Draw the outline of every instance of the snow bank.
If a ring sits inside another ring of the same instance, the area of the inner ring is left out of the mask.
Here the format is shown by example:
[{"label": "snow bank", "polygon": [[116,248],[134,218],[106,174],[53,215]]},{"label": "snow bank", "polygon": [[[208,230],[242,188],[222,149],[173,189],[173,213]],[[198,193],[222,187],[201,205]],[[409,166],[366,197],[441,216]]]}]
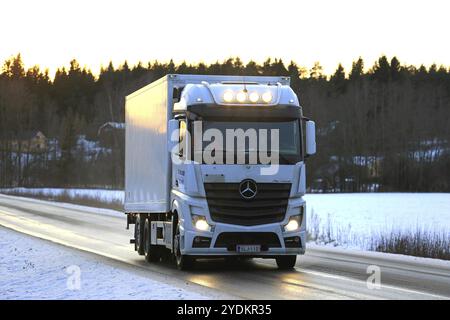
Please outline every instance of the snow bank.
[{"label": "snow bank", "polygon": [[[208,297],[170,285],[137,275],[125,269],[117,268],[99,261],[87,254],[35,238],[17,233],[0,227],[0,299],[137,299],[204,299]],[[80,281],[78,282],[76,276],[79,270]]]},{"label": "snow bank", "polygon": [[361,232],[368,232],[374,229],[382,229],[403,228],[410,229],[418,226],[430,228],[437,230],[444,228],[450,229],[450,194],[446,193],[354,193],[349,194],[307,194],[305,198],[307,205],[307,211],[310,216],[312,212],[325,221],[329,215],[335,222],[345,226],[350,224],[353,230]]},{"label": "snow bank", "polygon": [[124,190],[115,190],[93,189],[76,189],[54,188],[2,188],[0,192],[8,193],[13,192],[17,194],[29,195],[38,194],[42,196],[57,196],[66,195],[72,198],[87,198],[104,202],[109,203],[114,202],[118,202],[123,203],[124,199]]},{"label": "snow bank", "polygon": [[350,194],[307,194],[305,198],[307,204],[308,230],[313,233],[315,228],[319,229],[318,233],[331,233],[332,237],[340,237],[338,245],[345,245],[357,248],[366,249],[366,245],[378,235],[401,231],[410,231],[415,232],[420,230],[427,232],[450,235],[450,194],[446,193],[354,193]]}]

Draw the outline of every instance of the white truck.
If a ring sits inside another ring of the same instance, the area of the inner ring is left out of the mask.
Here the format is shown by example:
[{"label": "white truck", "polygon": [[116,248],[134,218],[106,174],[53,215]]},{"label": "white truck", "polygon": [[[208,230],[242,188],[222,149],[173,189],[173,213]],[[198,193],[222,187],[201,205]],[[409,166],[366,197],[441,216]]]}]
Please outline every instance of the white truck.
[{"label": "white truck", "polygon": [[[179,269],[191,268],[196,258],[214,257],[275,258],[279,268],[286,269],[294,267],[297,255],[305,253],[306,237],[306,206],[302,197],[305,193],[305,158],[315,153],[315,123],[304,117],[297,96],[291,88],[289,77],[184,75],[170,74],[126,96],[125,210],[127,225],[134,224],[134,249],[149,262],[157,262],[166,254],[173,256]],[[225,135],[226,142],[219,141]]]}]

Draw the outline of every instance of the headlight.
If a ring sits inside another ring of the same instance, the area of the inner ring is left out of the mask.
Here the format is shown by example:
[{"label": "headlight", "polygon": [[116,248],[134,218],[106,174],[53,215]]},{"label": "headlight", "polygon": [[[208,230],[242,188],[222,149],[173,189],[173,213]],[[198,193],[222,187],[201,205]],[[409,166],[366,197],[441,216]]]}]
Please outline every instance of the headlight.
[{"label": "headlight", "polygon": [[241,92],[238,92],[236,96],[236,100],[241,103],[245,102],[247,99],[247,93],[243,91],[239,91]]},{"label": "headlight", "polygon": [[265,92],[262,96],[262,100],[266,103],[270,103],[272,100],[272,94],[269,90],[268,92]]},{"label": "headlight", "polygon": [[302,214],[298,214],[300,215],[291,216],[288,223],[284,226],[284,231],[286,232],[290,232],[298,230],[300,228],[302,221]]},{"label": "headlight", "polygon": [[234,97],[234,93],[231,91],[225,91],[225,93],[223,95],[223,100],[228,103],[233,101]]},{"label": "headlight", "polygon": [[210,231],[210,226],[207,222],[205,217],[204,216],[196,215],[192,215],[192,222],[195,228],[201,231]]},{"label": "headlight", "polygon": [[251,93],[250,93],[249,97],[250,101],[254,103],[258,102],[259,98],[259,94],[257,92],[253,92]]}]

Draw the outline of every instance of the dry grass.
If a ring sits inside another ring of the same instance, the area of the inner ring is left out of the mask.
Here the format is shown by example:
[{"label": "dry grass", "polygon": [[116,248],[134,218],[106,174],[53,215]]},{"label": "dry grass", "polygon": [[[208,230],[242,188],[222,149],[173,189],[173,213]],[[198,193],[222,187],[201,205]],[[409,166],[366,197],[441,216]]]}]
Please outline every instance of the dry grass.
[{"label": "dry grass", "polygon": [[370,250],[382,252],[393,253],[422,257],[434,258],[446,260],[450,260],[450,235],[446,232],[437,232],[418,228],[415,230],[397,231],[378,235],[377,237],[373,237],[370,246]]}]

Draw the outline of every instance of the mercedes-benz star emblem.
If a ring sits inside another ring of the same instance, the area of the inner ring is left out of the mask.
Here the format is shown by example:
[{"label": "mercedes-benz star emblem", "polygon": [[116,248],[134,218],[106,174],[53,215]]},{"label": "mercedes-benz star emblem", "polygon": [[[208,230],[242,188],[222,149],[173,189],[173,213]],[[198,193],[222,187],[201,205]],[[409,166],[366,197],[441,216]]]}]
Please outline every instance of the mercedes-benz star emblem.
[{"label": "mercedes-benz star emblem", "polygon": [[241,182],[239,186],[239,190],[240,194],[243,198],[248,200],[252,199],[256,196],[257,192],[257,186],[255,181],[250,179],[246,179]]}]

